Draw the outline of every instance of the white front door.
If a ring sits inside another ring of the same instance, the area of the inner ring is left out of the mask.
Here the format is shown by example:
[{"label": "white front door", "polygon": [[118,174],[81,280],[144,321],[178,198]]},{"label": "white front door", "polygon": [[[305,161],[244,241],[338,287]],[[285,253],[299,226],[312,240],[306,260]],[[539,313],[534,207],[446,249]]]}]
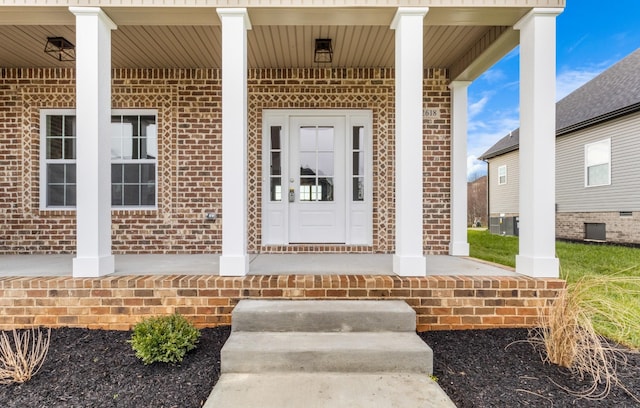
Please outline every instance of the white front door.
[{"label": "white front door", "polygon": [[315,244],[343,244],[372,245],[372,111],[358,110],[264,110],[263,114],[262,245]]},{"label": "white front door", "polygon": [[289,136],[288,197],[289,203],[289,243],[345,243],[346,236],[345,213],[345,117],[290,117]]}]

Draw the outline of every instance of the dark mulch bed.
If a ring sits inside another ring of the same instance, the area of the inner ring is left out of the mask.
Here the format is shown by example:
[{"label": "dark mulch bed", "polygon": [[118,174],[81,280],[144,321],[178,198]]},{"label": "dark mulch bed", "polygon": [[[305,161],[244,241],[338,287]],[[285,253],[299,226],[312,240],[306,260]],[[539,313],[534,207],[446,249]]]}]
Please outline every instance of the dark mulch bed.
[{"label": "dark mulch bed", "polygon": [[[229,328],[203,329],[198,348],[188,354],[181,365],[156,364],[145,366],[135,356],[126,340],[130,338],[129,332],[58,329],[52,331],[51,345],[48,357],[40,373],[30,381],[21,385],[0,385],[0,407],[201,407],[219,377],[220,359],[219,350],[229,334]],[[579,399],[564,391],[556,384],[578,390],[586,384],[570,377],[567,370],[542,363],[537,352],[527,343],[510,343],[527,338],[527,330],[488,330],[480,331],[425,332],[419,335],[434,349],[434,371],[440,385],[459,407],[512,407],[519,406],[542,407],[639,407],[623,390],[614,389],[605,401],[593,401]],[[640,355],[631,353],[629,365],[620,369],[620,374],[626,386],[640,396]]]}]

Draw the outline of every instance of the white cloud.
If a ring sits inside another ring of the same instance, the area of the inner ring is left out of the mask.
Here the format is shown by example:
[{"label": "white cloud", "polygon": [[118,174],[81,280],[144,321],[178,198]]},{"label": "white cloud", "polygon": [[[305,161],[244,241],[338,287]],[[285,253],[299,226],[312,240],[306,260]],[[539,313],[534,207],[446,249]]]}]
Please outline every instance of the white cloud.
[{"label": "white cloud", "polygon": [[470,182],[481,176],[487,174],[487,166],[485,162],[477,160],[477,157],[474,155],[469,155],[467,158],[467,178]]},{"label": "white cloud", "polygon": [[501,69],[494,68],[486,71],[481,75],[479,79],[484,80],[489,83],[492,84],[494,83],[503,81],[506,77],[506,76],[505,72]]},{"label": "white cloud", "polygon": [[468,114],[470,119],[471,119],[481,113],[489,100],[489,96],[485,94],[481,99],[476,102],[470,103],[468,109]]}]

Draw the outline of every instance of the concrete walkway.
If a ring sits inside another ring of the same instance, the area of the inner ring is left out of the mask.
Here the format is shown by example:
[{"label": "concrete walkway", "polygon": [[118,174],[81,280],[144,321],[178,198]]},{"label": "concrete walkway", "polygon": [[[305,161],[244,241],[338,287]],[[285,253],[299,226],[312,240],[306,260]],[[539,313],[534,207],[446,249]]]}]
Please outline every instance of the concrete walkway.
[{"label": "concrete walkway", "polygon": [[395,407],[450,408],[455,406],[430,375],[433,368],[433,352],[415,333],[416,323],[415,313],[404,301],[300,301],[278,300],[241,300],[233,311],[231,335],[221,351],[221,376],[205,404],[204,408],[308,408],[348,408]]}]

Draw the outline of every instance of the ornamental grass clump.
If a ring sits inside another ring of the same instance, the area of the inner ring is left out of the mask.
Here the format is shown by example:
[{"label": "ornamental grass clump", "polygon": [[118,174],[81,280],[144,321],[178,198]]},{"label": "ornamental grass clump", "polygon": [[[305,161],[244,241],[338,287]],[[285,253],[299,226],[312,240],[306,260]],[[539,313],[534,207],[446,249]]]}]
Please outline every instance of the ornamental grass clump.
[{"label": "ornamental grass clump", "polygon": [[611,339],[617,342],[629,337],[629,333],[640,333],[640,320],[635,311],[635,304],[640,294],[640,277],[617,274],[607,276],[587,275],[568,285],[558,296],[546,312],[540,314],[540,327],[531,332],[530,339],[533,343],[542,345],[542,360],[567,368],[575,375],[589,384],[584,390],[565,390],[579,397],[596,400],[606,398],[613,387],[620,387],[640,403],[639,399],[626,389],[617,374],[617,368],[627,363],[626,350],[609,340],[603,334],[621,337]]},{"label": "ornamental grass clump", "polygon": [[134,326],[132,336],[129,341],[138,358],[142,360],[144,364],[150,364],[156,362],[161,362],[174,364],[182,362],[186,353],[195,348],[201,333],[187,319],[178,313],[172,315],[147,318]]},{"label": "ornamental grass clump", "polygon": [[51,328],[47,330],[46,338],[42,331],[36,328],[22,331],[13,330],[11,340],[6,332],[0,332],[0,384],[23,383],[31,379],[39,371],[43,364],[49,349]]}]

